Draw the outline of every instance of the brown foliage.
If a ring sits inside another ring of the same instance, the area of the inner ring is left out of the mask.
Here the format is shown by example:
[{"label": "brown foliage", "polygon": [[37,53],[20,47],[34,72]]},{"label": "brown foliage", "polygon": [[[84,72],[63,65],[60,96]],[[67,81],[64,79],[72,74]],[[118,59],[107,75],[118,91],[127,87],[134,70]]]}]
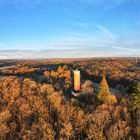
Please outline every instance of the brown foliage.
[{"label": "brown foliage", "polygon": [[[72,85],[71,73],[67,66],[65,65],[57,67],[51,71],[46,68],[43,68],[43,72],[37,75],[35,71],[39,68],[30,68],[26,66],[21,65],[19,70],[11,70],[4,73],[18,73],[23,74],[31,72],[34,76],[29,76],[30,78],[19,77],[19,78],[15,76],[0,78],[0,139],[4,140],[8,139],[16,139],[49,140],[59,140],[76,139],[107,140],[115,140],[133,138],[134,129],[139,137],[139,114],[137,111],[134,117],[128,109],[128,102],[130,101],[125,101],[126,97],[120,103],[113,105],[112,103],[117,103],[115,96],[108,95],[106,104],[99,105],[96,99],[96,95],[91,81],[87,80],[82,86],[82,90],[87,93],[82,100],[78,98],[73,98],[68,91]],[[114,64],[118,68],[109,68],[109,73],[117,75],[122,73],[117,66],[118,64]],[[105,66],[101,63],[97,69],[97,65],[92,67],[95,67],[95,74],[100,74],[99,69],[103,70]],[[101,85],[105,87],[105,91],[109,92],[107,83],[104,77]],[[47,81],[41,82],[37,79],[45,76],[46,80]],[[124,68],[124,64],[119,63],[119,67]],[[91,70],[87,69],[87,71],[93,73],[92,68]],[[106,67],[110,67],[108,62]],[[56,90],[58,86],[59,90],[57,92]]]}]

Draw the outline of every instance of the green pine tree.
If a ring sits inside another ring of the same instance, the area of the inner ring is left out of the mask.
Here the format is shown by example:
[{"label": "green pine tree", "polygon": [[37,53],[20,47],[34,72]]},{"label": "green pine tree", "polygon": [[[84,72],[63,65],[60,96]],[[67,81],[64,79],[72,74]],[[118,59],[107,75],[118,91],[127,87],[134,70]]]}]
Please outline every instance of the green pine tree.
[{"label": "green pine tree", "polygon": [[132,92],[133,102],[133,107],[132,105],[133,110],[140,109],[140,82],[138,82],[133,88],[133,94]]}]

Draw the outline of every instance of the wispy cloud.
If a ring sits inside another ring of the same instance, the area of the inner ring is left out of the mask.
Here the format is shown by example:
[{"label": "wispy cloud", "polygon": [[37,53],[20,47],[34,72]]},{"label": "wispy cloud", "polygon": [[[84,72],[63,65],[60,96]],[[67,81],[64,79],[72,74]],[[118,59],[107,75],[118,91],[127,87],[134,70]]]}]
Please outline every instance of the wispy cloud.
[{"label": "wispy cloud", "polygon": [[44,1],[45,0],[0,0],[0,4],[2,5],[9,4],[15,6],[17,8],[22,8],[26,7],[31,8],[37,6],[39,6],[46,3],[48,0]]},{"label": "wispy cloud", "polygon": [[107,10],[109,10],[116,7],[129,2],[134,3],[140,4],[140,1],[138,0],[77,0],[80,2],[85,4],[99,6]]},{"label": "wispy cloud", "polygon": [[[101,25],[97,25],[94,27],[98,29],[98,31],[94,34],[82,33],[74,32],[68,33],[65,35],[56,39],[49,43],[47,42],[40,47],[39,48],[43,49],[43,51],[35,52],[33,51],[31,54],[35,54],[30,56],[32,56],[33,58],[36,56],[36,52],[38,57],[43,58],[47,57],[51,58],[56,57],[81,57],[108,56],[115,56],[124,55],[129,56],[135,53],[136,53],[140,52],[140,42],[137,42],[138,47],[135,47],[136,40],[126,40],[128,41],[121,39],[121,41],[118,37],[118,35],[116,35],[107,28]],[[26,54],[28,54],[27,58],[28,56],[29,58],[30,54],[30,52]]]},{"label": "wispy cloud", "polygon": [[11,50],[4,51],[0,51],[0,59],[28,59],[45,58],[72,58],[89,57],[95,57],[104,55],[102,54],[97,51],[97,52],[95,51],[94,53],[88,50],[85,51],[85,50],[80,51],[76,50],[72,50],[66,51],[68,50],[59,49],[61,50],[44,50],[32,51],[27,50],[26,52],[26,50],[22,51],[24,50],[19,51],[15,50],[11,51]]},{"label": "wispy cloud", "polygon": [[[59,4],[66,3],[67,3],[65,0],[0,0],[0,3],[1,5],[10,4],[16,7],[17,8],[22,8],[26,7],[30,8],[38,6],[47,6],[47,5],[52,3],[53,4],[57,4],[61,3]],[[72,0],[68,0],[68,3],[71,1]]]},{"label": "wispy cloud", "polygon": [[[119,35],[114,33],[111,29],[106,27],[102,25],[92,25],[88,23],[80,23],[80,25],[78,21],[78,24],[74,26],[80,26],[80,30],[81,32],[65,32],[67,33],[63,35],[65,36],[58,36],[60,37],[52,40],[53,41],[47,42],[47,41],[41,44],[37,43],[31,44],[21,44],[10,47],[14,50],[18,50],[19,51],[7,52],[1,52],[0,55],[3,58],[13,58],[36,58],[36,57],[40,58],[44,58],[63,57],[86,57],[101,56],[105,56],[130,55],[140,52],[140,41],[135,40],[131,38],[120,38]],[[89,33],[88,31],[91,27],[95,29],[96,31],[95,33],[94,31]],[[82,29],[84,30],[87,29],[87,32],[82,32]],[[35,50],[33,51],[30,50]]]},{"label": "wispy cloud", "polygon": [[[101,37],[100,40],[102,41],[99,43],[105,46],[108,46],[108,48],[114,48],[116,50],[131,51],[135,52],[136,51],[140,51],[140,42],[136,41],[137,40],[133,40],[130,38],[126,40],[125,38],[120,40],[121,39],[117,36],[120,36],[113,33],[107,28],[103,26],[99,25],[97,27],[99,28],[101,33]],[[135,43],[137,42],[137,44]],[[137,47],[135,46],[137,45]]]},{"label": "wispy cloud", "polygon": [[47,5],[51,3],[56,4],[63,4],[61,3],[68,4],[77,3],[77,4],[81,3],[79,4],[86,4],[91,6],[95,5],[93,6],[101,6],[103,8],[108,9],[106,10],[111,9],[125,3],[130,2],[136,3],[140,4],[140,1],[138,0],[74,0],[76,1],[70,0],[65,1],[67,0],[0,0],[0,4],[11,4],[17,7],[17,8],[28,7],[33,7],[42,5],[44,5],[42,6]]},{"label": "wispy cloud", "polygon": [[[106,10],[108,10],[118,6],[125,3],[130,2],[140,3],[138,0],[81,0],[24,0],[0,0],[0,5],[9,4],[18,8],[30,7],[28,8],[39,6],[43,6],[52,3],[57,5],[58,7],[60,3],[65,3],[66,5],[60,8],[66,9],[66,13],[69,13],[70,10],[72,13],[61,15],[60,18],[62,26],[61,25],[56,23],[52,26],[47,24],[48,20],[55,22],[51,19],[54,15],[56,18],[55,11],[50,17],[51,13],[48,17],[46,15],[37,17],[25,15],[25,17],[21,16],[22,20],[19,17],[17,20],[9,19],[4,21],[14,21],[13,23],[11,22],[9,24],[15,23],[19,21],[29,21],[34,24],[36,23],[37,26],[42,24],[37,24],[42,22],[45,26],[39,30],[46,29],[46,34],[52,33],[52,39],[49,35],[45,35],[48,37],[43,36],[45,41],[42,43],[40,43],[43,39],[37,39],[38,41],[24,43],[14,45],[7,43],[11,47],[7,46],[6,48],[11,48],[17,50],[21,50],[10,53],[11,52],[0,52],[0,56],[4,58],[9,57],[37,57],[48,57],[63,56],[67,57],[74,56],[72,57],[81,56],[90,56],[105,55],[109,55],[128,54],[128,55],[140,52],[140,42],[137,38],[132,38],[131,35],[128,37],[123,36],[123,32],[121,35],[117,32],[113,31],[111,27],[112,25],[107,21],[105,26],[104,22],[100,22],[101,17],[97,18],[98,21],[93,22],[94,18],[90,20],[93,16],[88,12],[92,12],[90,10],[86,13],[86,11],[79,12],[78,18],[75,18],[74,15],[78,9],[83,9],[88,5],[91,9],[90,5],[91,6],[95,7],[94,6],[100,7]],[[61,34],[57,38],[58,31],[52,28],[55,27],[64,30],[65,34]],[[73,8],[73,6],[66,6],[74,2],[75,4],[79,5],[77,9]],[[66,20],[62,19],[67,15],[71,15],[70,20],[66,18]],[[4,44],[0,44],[0,48],[4,48],[5,46]],[[56,8],[50,8],[52,12]],[[95,14],[95,17],[101,16]],[[53,29],[51,31],[49,28],[49,26]],[[67,22],[70,24],[67,26]],[[136,24],[140,24],[137,21]],[[8,27],[7,25],[3,27]],[[116,26],[116,31],[118,28]],[[47,42],[47,37],[49,38]],[[30,51],[25,51],[26,49]],[[101,9],[99,8],[94,8],[97,9]],[[64,28],[62,27],[65,24]],[[49,29],[48,31],[47,32],[47,28]],[[16,39],[15,40],[10,42],[14,42]],[[61,14],[61,12],[57,14]],[[47,20],[45,20],[45,16]],[[46,51],[39,51],[44,50]],[[10,14],[13,15],[15,14]],[[26,41],[26,36],[25,39]],[[18,38],[17,41],[18,43]],[[24,47],[24,52],[23,50]],[[125,23],[124,24],[125,27]],[[126,29],[127,30],[127,26]]]},{"label": "wispy cloud", "polygon": [[[85,31],[85,27],[86,25],[87,33],[84,32],[83,34],[81,33],[76,33],[74,32],[70,34],[70,33],[68,34],[78,39],[87,43],[88,44],[92,45],[94,47],[107,47],[107,49],[111,48],[111,47],[116,49],[120,49],[128,51],[132,50],[134,51],[139,50],[140,46],[140,42],[135,39],[130,38],[132,37],[127,38],[123,37],[125,38],[120,38],[120,35],[112,32],[110,29],[104,26],[100,25],[90,25],[89,23],[85,24],[87,23],[83,23],[81,24],[85,26],[83,28]],[[91,30],[93,29],[93,31],[91,32],[88,31]],[[83,29],[81,28],[82,26],[80,25],[80,29]],[[78,22],[77,27],[79,24]]]}]

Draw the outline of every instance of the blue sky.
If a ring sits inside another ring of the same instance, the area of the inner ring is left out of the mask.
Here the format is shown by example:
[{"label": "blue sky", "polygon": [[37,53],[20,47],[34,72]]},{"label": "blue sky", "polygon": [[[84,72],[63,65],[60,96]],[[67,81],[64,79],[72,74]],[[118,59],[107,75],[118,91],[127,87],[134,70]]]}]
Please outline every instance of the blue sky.
[{"label": "blue sky", "polygon": [[140,1],[138,0],[0,0],[0,58],[35,58],[58,57],[83,57],[106,56],[134,56],[140,54]]}]

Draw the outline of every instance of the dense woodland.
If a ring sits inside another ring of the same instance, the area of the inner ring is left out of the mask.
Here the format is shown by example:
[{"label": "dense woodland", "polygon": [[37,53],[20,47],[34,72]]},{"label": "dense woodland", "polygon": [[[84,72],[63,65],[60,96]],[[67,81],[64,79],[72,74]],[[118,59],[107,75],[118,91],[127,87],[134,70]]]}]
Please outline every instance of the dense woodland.
[{"label": "dense woodland", "polygon": [[[66,61],[50,61],[48,62],[44,60],[40,61],[4,61],[0,62],[0,66],[5,68],[0,70],[0,139],[5,140],[46,140],[124,140],[140,140],[140,73],[139,64],[136,64],[134,60],[129,59],[117,60],[112,59],[106,60],[94,60],[90,60],[76,60]],[[73,88],[73,74],[72,70],[77,68],[81,71],[81,90],[86,92],[76,97],[72,96],[71,91]],[[122,93],[120,97],[111,94],[109,90],[110,86],[120,90]],[[100,83],[100,87],[98,91],[91,82],[96,82]]]}]

